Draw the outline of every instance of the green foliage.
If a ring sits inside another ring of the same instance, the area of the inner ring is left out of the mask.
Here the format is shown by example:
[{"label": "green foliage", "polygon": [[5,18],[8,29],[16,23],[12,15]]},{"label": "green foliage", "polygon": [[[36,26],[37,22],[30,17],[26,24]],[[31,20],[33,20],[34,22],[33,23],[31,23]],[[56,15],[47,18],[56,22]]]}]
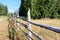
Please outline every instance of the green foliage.
[{"label": "green foliage", "polygon": [[8,10],[7,6],[0,3],[0,15],[7,15],[8,11]]},{"label": "green foliage", "polygon": [[28,6],[29,8],[28,0],[21,0],[21,7],[19,13],[20,13],[20,17],[21,15],[26,17],[27,16]]},{"label": "green foliage", "polygon": [[27,12],[29,7],[31,10],[31,17],[34,19],[47,18],[57,18],[58,15],[60,15],[60,0],[28,0],[30,1],[26,0],[21,0],[21,4],[19,12],[20,14],[18,15],[27,17]]},{"label": "green foliage", "polygon": [[60,19],[60,15],[57,15],[56,18],[59,19]]}]

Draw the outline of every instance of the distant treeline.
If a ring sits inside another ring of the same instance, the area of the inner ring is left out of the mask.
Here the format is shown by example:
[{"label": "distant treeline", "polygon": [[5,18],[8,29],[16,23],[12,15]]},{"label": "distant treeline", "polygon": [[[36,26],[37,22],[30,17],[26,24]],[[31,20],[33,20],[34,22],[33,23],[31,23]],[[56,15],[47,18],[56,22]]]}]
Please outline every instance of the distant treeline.
[{"label": "distant treeline", "polygon": [[21,0],[21,5],[19,11],[20,14],[18,15],[27,17],[27,12],[30,7],[31,13],[31,17],[34,19],[47,18],[60,18],[60,0]]},{"label": "distant treeline", "polygon": [[0,15],[7,15],[8,11],[8,10],[7,6],[0,3]]}]

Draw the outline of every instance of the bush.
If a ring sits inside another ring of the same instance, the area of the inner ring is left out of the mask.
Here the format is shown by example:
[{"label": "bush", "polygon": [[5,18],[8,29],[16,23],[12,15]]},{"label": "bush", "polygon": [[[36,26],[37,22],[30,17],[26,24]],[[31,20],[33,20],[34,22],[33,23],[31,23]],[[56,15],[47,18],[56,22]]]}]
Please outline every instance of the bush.
[{"label": "bush", "polygon": [[60,19],[60,15],[57,15],[57,19]]}]

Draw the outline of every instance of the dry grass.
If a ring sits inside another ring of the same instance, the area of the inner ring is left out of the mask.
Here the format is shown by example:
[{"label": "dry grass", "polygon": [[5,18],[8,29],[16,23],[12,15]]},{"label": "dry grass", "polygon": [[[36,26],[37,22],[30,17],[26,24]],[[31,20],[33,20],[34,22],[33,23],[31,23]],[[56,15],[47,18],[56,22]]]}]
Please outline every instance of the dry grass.
[{"label": "dry grass", "polygon": [[[39,28],[35,26],[33,26],[33,30],[42,36],[45,40],[58,40],[58,39],[60,40],[60,39],[59,39],[60,37],[60,35],[58,33],[59,37],[59,38],[57,36],[57,33],[54,32],[43,28]],[[40,20],[32,20],[33,22],[37,22],[37,23],[49,25],[59,27],[60,25],[60,19],[42,19]],[[34,27],[35,27],[35,28],[34,29]],[[38,30],[38,29],[39,29],[40,30]],[[37,31],[36,31],[36,30],[37,30]]]},{"label": "dry grass", "polygon": [[[45,40],[60,40],[60,34],[54,32],[43,28],[41,28],[37,26],[31,25],[33,31],[37,33],[42,36]],[[6,20],[2,21],[4,22],[0,22],[0,40],[8,40],[8,36],[7,38],[8,34],[8,21]],[[40,24],[44,24],[48,25],[55,26],[60,28],[60,19],[41,19],[37,20],[33,20],[31,21],[36,22]],[[20,31],[16,30],[17,32],[17,34],[16,34],[19,39],[22,40],[27,40],[26,36]],[[20,28],[27,32],[29,32],[21,25],[20,24]],[[33,40],[39,40],[33,35],[31,36],[35,39]],[[27,22],[23,21],[20,19],[20,22],[24,22],[22,23],[27,24]],[[7,18],[6,17],[6,19],[7,19]]]},{"label": "dry grass", "polygon": [[4,20],[0,22],[0,40],[9,40],[8,33],[8,26],[7,17],[2,17],[0,18],[4,18]]},{"label": "dry grass", "polygon": [[[60,34],[54,32],[43,28],[37,27],[39,26],[31,25],[33,31],[37,33],[42,36],[45,40],[60,40]],[[41,19],[37,20],[32,20],[32,21],[40,24],[44,24],[53,26],[60,27],[60,19]],[[20,38],[21,40],[25,40],[26,38],[22,33],[21,31],[20,34]],[[20,25],[20,28],[24,30],[25,32],[26,29]],[[20,22],[24,22],[22,23],[27,24],[27,22],[20,20]],[[33,35],[32,35],[34,39],[35,40],[39,40]]]}]

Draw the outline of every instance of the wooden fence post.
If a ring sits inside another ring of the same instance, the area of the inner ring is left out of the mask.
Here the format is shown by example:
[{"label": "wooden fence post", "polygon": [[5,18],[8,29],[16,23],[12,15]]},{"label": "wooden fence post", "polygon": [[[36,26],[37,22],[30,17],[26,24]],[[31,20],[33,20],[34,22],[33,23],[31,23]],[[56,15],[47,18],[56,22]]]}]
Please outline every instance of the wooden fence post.
[{"label": "wooden fence post", "polygon": [[[30,10],[29,8],[28,13],[28,21],[31,21]],[[28,29],[32,30],[31,29],[31,25],[32,24],[28,23]],[[29,34],[30,38],[32,35],[32,33],[30,31]],[[29,37],[28,40],[31,40]]]}]

